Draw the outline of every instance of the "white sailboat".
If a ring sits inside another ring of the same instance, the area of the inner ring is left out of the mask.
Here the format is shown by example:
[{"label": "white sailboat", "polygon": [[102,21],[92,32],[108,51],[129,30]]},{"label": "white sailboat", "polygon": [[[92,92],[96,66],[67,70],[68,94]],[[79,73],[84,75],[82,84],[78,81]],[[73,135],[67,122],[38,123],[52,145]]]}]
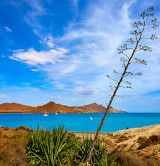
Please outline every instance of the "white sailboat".
[{"label": "white sailboat", "polygon": [[55,115],[58,115],[59,113],[56,109]]},{"label": "white sailboat", "polygon": [[46,109],[45,107],[45,111],[43,115],[44,116],[48,116],[47,112],[46,114]]},{"label": "white sailboat", "polygon": [[91,117],[88,119],[93,120],[93,118]]}]

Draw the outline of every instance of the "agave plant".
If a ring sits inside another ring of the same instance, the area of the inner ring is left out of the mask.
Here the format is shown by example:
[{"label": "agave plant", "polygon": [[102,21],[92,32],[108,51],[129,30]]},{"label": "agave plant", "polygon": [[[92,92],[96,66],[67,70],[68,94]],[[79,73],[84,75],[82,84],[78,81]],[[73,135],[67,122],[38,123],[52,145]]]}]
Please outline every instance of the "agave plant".
[{"label": "agave plant", "polygon": [[[91,161],[91,165],[94,166],[115,166],[116,162],[115,163],[116,157],[115,152],[114,154],[108,153],[107,149],[107,145],[101,141],[99,139],[96,143],[95,148],[92,155]],[[85,161],[88,155],[92,141],[92,137],[90,136],[86,137],[84,137],[82,141],[75,140],[74,147],[75,148],[74,150],[73,161],[73,165],[84,165],[84,161]]]},{"label": "agave plant", "polygon": [[27,158],[31,159],[30,160],[30,164],[33,165],[53,165],[51,166],[57,165],[61,165],[66,163],[67,161],[67,156],[70,152],[71,154],[72,142],[67,140],[68,135],[69,137],[68,130],[64,130],[64,127],[60,127],[60,126],[57,128],[53,128],[52,132],[47,130],[39,129],[39,127],[35,133],[33,132],[29,133],[28,137],[27,152],[28,150]]},{"label": "agave plant", "polygon": [[[87,157],[88,152],[89,152],[92,141],[91,137],[84,138],[81,140],[77,139],[74,134],[68,132],[68,130],[64,130],[64,127],[60,126],[57,128],[53,128],[53,130],[52,131],[41,129],[38,127],[37,131],[33,131],[29,133],[28,138],[28,143],[26,147],[27,149],[27,158],[29,159],[30,165],[45,166],[65,166],[63,165],[70,166],[75,166],[84,165],[84,162]],[[93,152],[91,163],[94,166],[114,166],[116,157],[115,156],[108,153],[106,145],[100,141],[97,141],[95,148]]]}]

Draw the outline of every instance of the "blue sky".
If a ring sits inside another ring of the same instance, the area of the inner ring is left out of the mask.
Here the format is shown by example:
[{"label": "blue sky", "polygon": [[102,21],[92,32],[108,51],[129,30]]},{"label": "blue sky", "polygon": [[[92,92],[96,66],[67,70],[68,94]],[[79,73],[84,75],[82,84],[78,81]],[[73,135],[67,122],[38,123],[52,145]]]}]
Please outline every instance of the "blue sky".
[{"label": "blue sky", "polygon": [[[0,7],[0,63],[0,103],[9,102],[15,102],[33,106],[42,105],[50,101],[71,106],[89,104],[95,102],[107,106],[109,96],[105,93],[110,91],[109,85],[113,83],[105,77],[106,74],[113,75],[112,70],[114,69],[121,70],[121,66],[117,52],[117,48],[121,46],[130,36],[133,21],[140,19],[140,14],[150,6],[154,6],[156,17],[160,19],[160,4],[159,0],[144,0],[140,1],[136,0],[114,0],[112,1],[100,0],[22,0],[1,0]],[[140,52],[140,56],[148,61],[148,65],[144,66],[140,65],[131,67],[132,71],[139,71],[144,74],[140,77],[139,76],[128,78],[132,83],[133,89],[120,89],[117,93],[126,97],[124,98],[116,98],[112,106],[118,109],[125,110],[129,112],[160,112],[160,55],[159,40],[145,42],[154,49],[151,53]],[[154,33],[160,38],[160,29],[156,29]],[[148,31],[145,35],[151,35],[152,32]]]}]

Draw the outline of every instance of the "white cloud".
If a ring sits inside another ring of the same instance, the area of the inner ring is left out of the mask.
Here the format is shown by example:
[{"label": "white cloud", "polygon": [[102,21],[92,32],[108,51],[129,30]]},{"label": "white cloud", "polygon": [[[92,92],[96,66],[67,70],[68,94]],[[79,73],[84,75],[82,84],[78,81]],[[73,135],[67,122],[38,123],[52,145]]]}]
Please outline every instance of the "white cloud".
[{"label": "white cloud", "polygon": [[[43,67],[43,70],[47,73],[50,80],[54,79],[60,81],[64,84],[71,89],[74,87],[77,94],[81,92],[81,94],[93,93],[96,88],[97,92],[92,94],[104,93],[108,84],[105,77],[106,74],[109,74],[119,62],[119,57],[114,55],[122,40],[126,39],[130,30],[130,23],[131,21],[128,15],[128,11],[131,4],[126,3],[122,6],[121,10],[116,11],[115,16],[111,8],[114,8],[114,5],[109,7],[106,1],[101,7],[101,4],[93,5],[90,6],[88,13],[85,13],[85,18],[79,22],[77,27],[77,23],[72,24],[71,22],[72,26],[69,25],[65,35],[57,39],[59,42],[68,44],[71,51],[71,53],[66,60],[62,63],[56,64],[56,66],[51,65]],[[88,87],[85,89],[80,89],[75,87]]]},{"label": "white cloud", "polygon": [[11,56],[10,57],[11,59],[23,62],[30,65],[39,65],[37,64],[45,65],[47,63],[51,63],[60,62],[61,60],[61,58],[65,57],[65,55],[68,51],[65,49],[60,48],[54,49],[52,49],[48,51],[40,51],[40,52],[33,50],[35,49],[30,48],[30,49],[27,50],[29,51],[25,51],[21,49],[14,51],[14,54]]},{"label": "white cloud", "polygon": [[111,3],[107,2],[104,2],[103,5],[97,3],[96,5],[91,4],[87,13],[85,13],[86,16],[84,20],[82,20],[77,27],[77,23],[72,23],[72,27],[69,26],[67,33],[60,39],[63,42],[67,42],[75,44],[74,45],[73,50],[77,52],[78,56],[83,58],[90,58],[88,59],[97,65],[98,65],[102,66],[107,65],[115,60],[114,56],[113,56],[117,48],[126,37],[127,36],[129,31],[130,31],[130,19],[128,15],[128,10],[132,3],[128,4],[128,3],[124,4],[121,10],[115,10],[114,12],[110,9],[115,7],[111,6],[107,6]]},{"label": "white cloud", "polygon": [[31,8],[26,14],[24,17],[24,19],[28,25],[29,24],[32,28],[39,29],[43,29],[43,27],[40,23],[38,18],[46,14],[46,9],[42,6],[41,1],[37,0],[31,1],[33,0],[28,0],[26,1]]},{"label": "white cloud", "polygon": [[83,96],[92,96],[97,94],[98,92],[99,91],[95,88],[86,88],[80,87],[76,87],[74,91],[76,94]]},{"label": "white cloud", "polygon": [[76,64],[72,64],[72,65],[67,67],[63,72],[62,74],[64,75],[71,72],[75,71],[75,70],[77,66]]},{"label": "white cloud", "polygon": [[33,9],[37,14],[41,15],[46,13],[44,8],[40,2],[42,1],[38,0],[33,0],[35,1],[31,0],[27,0],[27,3],[32,7],[32,11]]},{"label": "white cloud", "polygon": [[7,32],[12,32],[12,29],[7,26],[4,27]]},{"label": "white cloud", "polygon": [[64,90],[62,89],[66,88],[66,85],[59,81],[55,81],[51,83],[53,84],[55,89],[59,89]]},{"label": "white cloud", "polygon": [[9,96],[8,96],[4,94],[0,94],[0,99],[9,99]]},{"label": "white cloud", "polygon": [[49,35],[43,38],[43,39],[39,41],[40,43],[49,47],[50,48],[56,47],[55,46],[53,36]]},{"label": "white cloud", "polygon": [[40,70],[37,69],[31,69],[31,71],[36,72]]},{"label": "white cloud", "polygon": [[[52,100],[57,103],[65,104],[65,106],[68,101],[71,102],[69,101],[75,102],[79,101],[78,102],[81,100],[74,98],[69,97],[55,96],[50,96],[49,99],[49,101],[53,101]],[[73,105],[72,104],[72,106],[73,106]]]}]

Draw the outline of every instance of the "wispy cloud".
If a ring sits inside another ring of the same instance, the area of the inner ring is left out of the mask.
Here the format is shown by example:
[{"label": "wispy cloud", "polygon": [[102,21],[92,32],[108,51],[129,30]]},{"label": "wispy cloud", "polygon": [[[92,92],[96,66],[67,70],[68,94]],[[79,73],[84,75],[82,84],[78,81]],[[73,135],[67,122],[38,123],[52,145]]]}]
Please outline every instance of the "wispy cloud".
[{"label": "wispy cloud", "polygon": [[25,51],[21,49],[14,51],[14,54],[11,56],[10,57],[11,59],[23,62],[30,65],[45,65],[47,63],[51,63],[60,62],[62,57],[65,57],[65,55],[68,51],[66,49],[62,48],[52,49],[48,51],[40,51],[40,52],[33,50],[35,49],[30,48],[30,49],[27,50],[29,51]]},{"label": "wispy cloud", "polygon": [[47,36],[43,38],[41,39],[43,40],[38,41],[43,45],[45,45],[49,47],[50,48],[56,47],[55,46],[53,36],[49,35]]},{"label": "wispy cloud", "polygon": [[86,88],[80,87],[76,87],[74,91],[76,94],[83,96],[92,96],[97,94],[98,92],[96,88]]},{"label": "wispy cloud", "polygon": [[37,69],[31,69],[31,71],[36,72],[40,71]]},{"label": "wispy cloud", "polygon": [[0,100],[3,99],[7,99],[5,98],[9,99],[9,96],[8,96],[4,94],[1,94],[0,92]]},{"label": "wispy cloud", "polygon": [[43,6],[40,0],[36,0],[32,1],[33,0],[28,0],[25,2],[27,2],[31,9],[28,11],[24,17],[24,19],[28,25],[29,24],[32,28],[39,29],[43,29],[43,27],[40,23],[39,21],[39,17],[40,17],[46,14],[46,10]]},{"label": "wispy cloud", "polygon": [[7,32],[12,32],[12,29],[7,26],[4,27]]},{"label": "wispy cloud", "polygon": [[127,36],[130,29],[130,22],[131,22],[128,14],[128,10],[131,4],[126,3],[122,6],[121,10],[116,11],[115,9],[114,14],[111,8],[114,8],[113,3],[110,7],[110,3],[106,2],[104,2],[102,7],[102,4],[90,4],[89,9],[86,14],[85,12],[86,17],[78,23],[78,27],[76,23],[71,23],[73,27],[69,27],[65,35],[61,38],[60,37],[61,42],[71,43],[75,45],[72,47],[72,51],[76,54],[82,59],[87,59],[88,62],[92,62],[92,64],[101,66],[108,65],[115,60],[114,55],[117,48],[126,37]]},{"label": "wispy cloud", "polygon": [[[130,19],[128,13],[129,7],[132,5],[127,3],[122,5],[122,9],[118,11],[114,16],[110,7],[106,1],[101,7],[102,4],[91,5],[87,14],[85,13],[86,17],[78,23],[72,24],[72,28],[70,25],[67,30],[63,37],[59,38],[59,42],[60,41],[64,43],[69,43],[68,48],[71,44],[70,50],[72,54],[69,59],[64,65],[63,67],[59,66],[56,68],[56,72],[54,68],[52,68],[53,73],[60,74],[62,78],[67,79],[66,83],[71,82],[74,87],[78,89],[82,85],[89,89],[101,89],[106,88],[105,83],[105,74],[111,71],[113,66],[117,64],[118,57],[115,57],[116,50],[123,40],[127,37],[130,30]],[[66,71],[70,71],[69,75]],[[78,63],[74,64],[75,60]],[[53,75],[53,78],[56,78],[54,74]],[[51,78],[52,75],[53,74],[49,74]],[[86,88],[86,93],[88,89]],[[93,93],[95,95],[97,94]]]}]

